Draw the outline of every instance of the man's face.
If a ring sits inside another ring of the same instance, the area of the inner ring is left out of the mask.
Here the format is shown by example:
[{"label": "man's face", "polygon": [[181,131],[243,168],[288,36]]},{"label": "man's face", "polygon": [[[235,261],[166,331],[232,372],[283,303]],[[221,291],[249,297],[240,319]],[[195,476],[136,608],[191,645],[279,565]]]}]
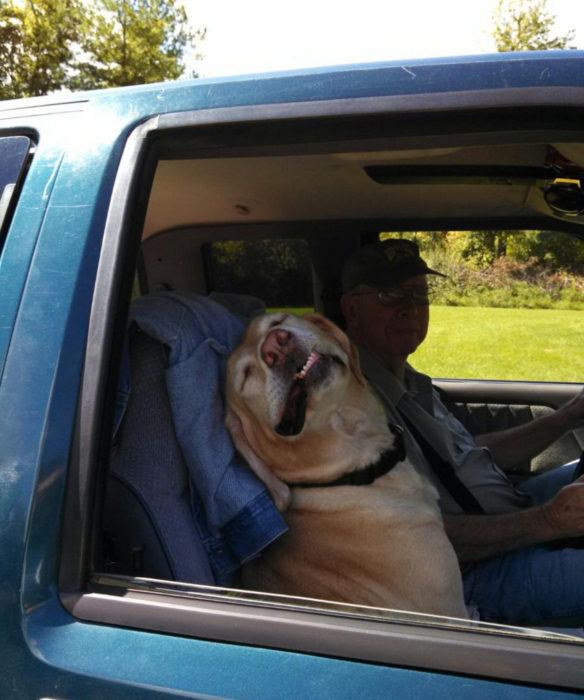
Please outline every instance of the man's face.
[{"label": "man's face", "polygon": [[[354,292],[346,295],[343,299],[343,309],[348,325],[349,331],[355,341],[366,348],[376,357],[390,363],[405,361],[408,355],[414,352],[425,338],[428,330],[429,316],[429,306],[421,301],[428,292],[427,275],[421,275],[409,279],[391,288],[384,290],[364,285]],[[403,290],[403,298],[399,298]]]}]

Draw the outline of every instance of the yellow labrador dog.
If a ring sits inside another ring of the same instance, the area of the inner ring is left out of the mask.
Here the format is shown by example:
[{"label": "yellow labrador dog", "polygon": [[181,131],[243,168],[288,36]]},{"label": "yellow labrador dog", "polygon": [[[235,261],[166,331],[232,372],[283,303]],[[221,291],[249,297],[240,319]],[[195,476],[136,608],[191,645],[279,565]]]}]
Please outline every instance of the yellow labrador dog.
[{"label": "yellow labrador dog", "polygon": [[262,315],[251,322],[240,344],[229,358],[227,372],[227,426],[239,451],[266,484],[280,510],[285,510],[289,531],[243,569],[243,585],[250,589],[466,618],[458,560],[444,531],[435,488],[419,476],[404,456],[401,438],[388,426],[382,406],[360,372],[356,350],[338,327],[318,313],[301,318],[288,313]]}]

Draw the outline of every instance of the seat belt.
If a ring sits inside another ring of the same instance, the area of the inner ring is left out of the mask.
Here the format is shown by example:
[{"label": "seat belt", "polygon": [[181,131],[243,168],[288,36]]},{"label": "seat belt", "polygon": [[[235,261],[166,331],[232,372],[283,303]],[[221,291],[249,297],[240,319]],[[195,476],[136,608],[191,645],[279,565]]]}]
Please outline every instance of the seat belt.
[{"label": "seat belt", "polygon": [[399,411],[402,420],[417,442],[425,457],[434,472],[451,496],[466,513],[471,514],[486,514],[483,508],[471,492],[464,484],[457,475],[452,464],[442,458],[431,444],[425,438],[411,420],[404,415],[403,412]]}]

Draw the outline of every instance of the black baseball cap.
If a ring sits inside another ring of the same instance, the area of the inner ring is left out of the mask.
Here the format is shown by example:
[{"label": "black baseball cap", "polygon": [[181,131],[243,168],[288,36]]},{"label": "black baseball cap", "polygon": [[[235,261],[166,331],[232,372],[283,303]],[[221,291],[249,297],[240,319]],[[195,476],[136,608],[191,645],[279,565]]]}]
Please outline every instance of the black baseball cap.
[{"label": "black baseball cap", "polygon": [[342,274],[342,288],[344,293],[362,284],[381,288],[394,286],[414,276],[429,274],[447,277],[441,273],[429,268],[425,261],[421,258],[419,248],[415,242],[405,239],[386,239],[386,240],[364,246],[345,261]]}]

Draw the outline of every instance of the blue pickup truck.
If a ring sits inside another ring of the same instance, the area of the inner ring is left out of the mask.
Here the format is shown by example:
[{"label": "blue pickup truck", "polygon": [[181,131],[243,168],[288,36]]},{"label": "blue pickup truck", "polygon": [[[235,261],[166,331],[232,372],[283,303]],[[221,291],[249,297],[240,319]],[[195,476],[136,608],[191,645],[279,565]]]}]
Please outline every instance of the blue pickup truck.
[{"label": "blue pickup truck", "polygon": [[[237,568],[248,554],[249,537],[200,496],[199,470],[219,452],[213,412],[222,389],[215,367],[196,364],[186,394],[196,397],[198,423],[185,429],[169,405],[169,371],[215,341],[200,337],[195,347],[173,347],[176,332],[163,325],[170,318],[214,325],[224,308],[243,319],[257,298],[270,308],[307,306],[337,319],[340,268],[345,255],[384,232],[499,231],[547,231],[559,246],[584,245],[584,52],[571,51],[410,61],[211,80],[186,81],[6,102],[0,106],[0,693],[2,698],[314,698],[565,698],[584,690],[584,641],[581,628],[513,627],[247,591],[238,585]],[[561,404],[580,390],[579,380],[527,378],[518,378],[445,377],[438,382],[447,403],[478,430],[527,420]],[[576,430],[524,470],[539,471],[579,458],[584,442]],[[149,332],[148,304],[164,328]],[[583,337],[577,324],[565,333]]]}]

